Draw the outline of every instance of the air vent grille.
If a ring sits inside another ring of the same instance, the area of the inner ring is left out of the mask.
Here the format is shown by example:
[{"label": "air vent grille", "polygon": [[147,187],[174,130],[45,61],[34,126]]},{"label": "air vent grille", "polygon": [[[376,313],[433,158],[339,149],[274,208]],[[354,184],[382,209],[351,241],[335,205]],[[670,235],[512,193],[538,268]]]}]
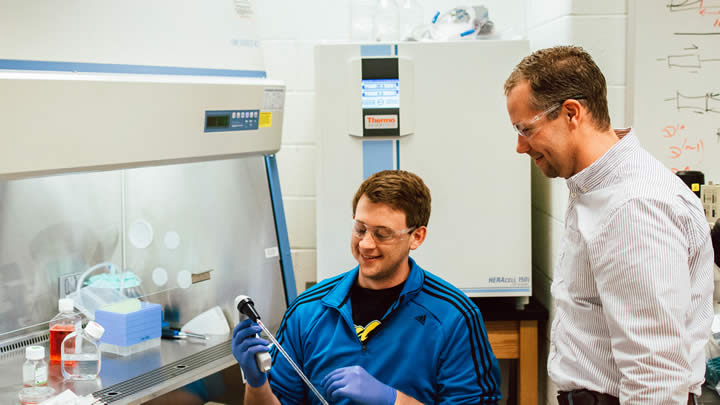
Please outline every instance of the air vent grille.
[{"label": "air vent grille", "polygon": [[190,356],[183,359],[117,384],[113,385],[102,390],[94,393],[93,396],[109,404],[130,396],[182,374],[191,372],[212,362],[223,358],[231,354],[231,346],[229,341]]},{"label": "air vent grille", "polygon": [[0,343],[0,359],[3,360],[12,357],[17,353],[21,353],[27,346],[40,344],[49,341],[49,331],[42,331],[30,335],[26,335]]}]

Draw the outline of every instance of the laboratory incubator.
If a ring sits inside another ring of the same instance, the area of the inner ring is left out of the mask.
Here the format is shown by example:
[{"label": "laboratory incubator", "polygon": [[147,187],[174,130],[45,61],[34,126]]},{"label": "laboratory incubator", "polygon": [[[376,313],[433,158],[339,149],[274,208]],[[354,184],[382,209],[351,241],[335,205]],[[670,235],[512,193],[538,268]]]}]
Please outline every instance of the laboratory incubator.
[{"label": "laboratory incubator", "polygon": [[[267,78],[256,33],[254,9],[243,2],[177,2],[162,0],[150,3],[134,0],[108,5],[86,0],[60,4],[49,0],[28,2],[11,0],[0,4],[0,288],[0,403],[16,403],[22,384],[22,367],[27,346],[47,346],[49,322],[58,311],[58,299],[71,296],[86,325],[92,318],[105,329],[98,346],[110,344],[115,350],[104,351],[98,378],[80,382],[63,378],[58,361],[49,363],[48,385],[59,393],[67,389],[108,403],[137,404],[237,364],[230,351],[230,331],[238,319],[232,299],[240,293],[252,295],[269,330],[277,330],[286,307],[296,294],[275,155],[281,144],[285,83]],[[175,333],[154,345],[132,346],[156,338],[149,333],[131,336],[130,329],[150,323]]]},{"label": "laboratory incubator", "polygon": [[364,179],[379,170],[402,169],[416,173],[426,182],[432,194],[432,208],[426,241],[410,254],[421,267],[441,277],[473,297],[494,296],[529,297],[532,293],[531,238],[530,161],[515,152],[516,137],[506,112],[503,84],[515,65],[530,51],[526,40],[466,40],[445,42],[353,43],[317,45],[315,51],[316,85],[316,119],[320,143],[317,207],[317,280],[340,274],[356,265],[349,252],[352,212],[351,197]]}]

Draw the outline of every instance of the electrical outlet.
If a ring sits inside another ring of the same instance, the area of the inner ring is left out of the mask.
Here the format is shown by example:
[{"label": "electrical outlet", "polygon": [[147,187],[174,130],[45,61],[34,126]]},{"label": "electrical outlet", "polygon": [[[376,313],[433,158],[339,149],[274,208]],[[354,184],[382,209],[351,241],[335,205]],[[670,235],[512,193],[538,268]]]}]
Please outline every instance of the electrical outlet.
[{"label": "electrical outlet", "polygon": [[76,273],[66,274],[60,276],[58,284],[59,292],[59,297],[63,298],[76,290],[78,280],[82,273],[81,271]]},{"label": "electrical outlet", "polygon": [[708,221],[711,225],[715,223],[720,216],[720,185],[707,184],[709,185],[701,185],[701,200],[703,203],[703,207]]}]

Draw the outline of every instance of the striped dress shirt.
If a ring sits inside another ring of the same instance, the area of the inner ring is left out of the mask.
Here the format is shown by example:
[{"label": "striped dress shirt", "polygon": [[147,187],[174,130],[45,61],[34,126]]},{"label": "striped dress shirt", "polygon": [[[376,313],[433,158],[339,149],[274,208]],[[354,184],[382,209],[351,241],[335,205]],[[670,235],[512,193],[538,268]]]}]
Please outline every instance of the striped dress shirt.
[{"label": "striped dress shirt", "polygon": [[563,239],[552,285],[557,310],[552,324],[548,371],[560,391],[587,389],[618,396],[623,404],[686,404],[689,392],[700,394],[704,376],[704,347],[709,335],[712,317],[713,267],[713,252],[708,225],[700,201],[679,178],[641,147],[633,131],[617,131],[621,139],[605,154],[589,166],[566,181],[570,192]]}]

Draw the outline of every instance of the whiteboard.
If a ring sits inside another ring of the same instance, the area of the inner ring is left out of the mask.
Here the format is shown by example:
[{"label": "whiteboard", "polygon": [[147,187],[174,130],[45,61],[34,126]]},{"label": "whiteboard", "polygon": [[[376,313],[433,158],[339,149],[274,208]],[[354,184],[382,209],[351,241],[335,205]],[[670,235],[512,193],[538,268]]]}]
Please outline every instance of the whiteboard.
[{"label": "whiteboard", "polygon": [[628,85],[627,116],[631,118],[638,137],[645,148],[672,170],[699,170],[705,172],[705,180],[720,184],[720,0],[634,0],[629,2],[628,46]]}]

